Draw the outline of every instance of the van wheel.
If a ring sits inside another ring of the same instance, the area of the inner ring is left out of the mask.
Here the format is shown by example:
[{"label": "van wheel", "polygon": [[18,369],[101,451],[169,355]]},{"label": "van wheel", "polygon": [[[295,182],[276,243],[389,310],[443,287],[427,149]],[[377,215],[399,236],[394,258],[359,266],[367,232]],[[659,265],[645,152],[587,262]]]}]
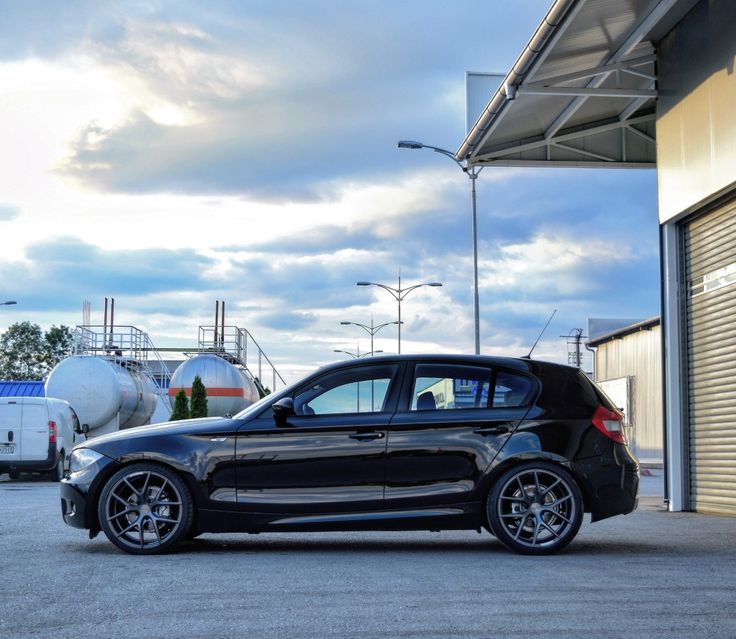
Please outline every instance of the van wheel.
[{"label": "van wheel", "polygon": [[51,472],[51,481],[58,482],[62,480],[64,476],[64,452],[62,451],[55,467]]},{"label": "van wheel", "polygon": [[17,480],[19,477],[19,472],[15,470],[12,470],[8,472],[9,478],[12,480]]}]

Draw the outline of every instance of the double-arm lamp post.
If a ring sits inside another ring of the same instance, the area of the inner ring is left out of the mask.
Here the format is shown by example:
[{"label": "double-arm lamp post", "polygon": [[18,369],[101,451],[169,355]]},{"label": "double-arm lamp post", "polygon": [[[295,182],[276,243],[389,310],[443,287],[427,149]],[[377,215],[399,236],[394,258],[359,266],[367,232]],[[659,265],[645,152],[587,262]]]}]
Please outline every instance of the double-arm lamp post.
[{"label": "double-arm lamp post", "polygon": [[355,359],[364,357],[378,353],[383,353],[383,350],[377,350],[364,353],[361,354],[359,351],[356,353],[341,349],[333,349],[333,352],[346,354],[352,358],[356,358]]},{"label": "double-arm lamp post", "polygon": [[480,354],[479,300],[478,287],[478,266],[476,188],[476,180],[483,167],[472,166],[459,162],[451,151],[442,148],[424,144],[417,141],[403,140],[398,142],[398,148],[407,149],[420,149],[425,148],[430,149],[449,158],[458,165],[463,172],[469,177],[471,185],[472,228],[473,262],[473,291],[475,346],[475,354]]},{"label": "double-arm lamp post", "polygon": [[401,303],[409,293],[423,286],[439,287],[443,286],[441,282],[432,282],[416,284],[408,287],[401,288],[401,277],[399,273],[398,284],[397,288],[375,282],[361,281],[357,282],[357,286],[376,286],[385,290],[390,293],[397,302],[398,306],[398,321],[391,323],[396,323],[398,327],[398,353],[401,354],[401,326],[403,323],[401,319]]},{"label": "double-arm lamp post", "polygon": [[371,322],[370,326],[361,323],[349,321],[341,321],[340,325],[354,325],[359,327],[366,331],[370,336],[371,340],[370,345],[370,352],[383,352],[381,351],[374,351],[374,335],[387,325],[399,324],[398,321],[387,322],[374,326],[373,317],[371,317]]}]

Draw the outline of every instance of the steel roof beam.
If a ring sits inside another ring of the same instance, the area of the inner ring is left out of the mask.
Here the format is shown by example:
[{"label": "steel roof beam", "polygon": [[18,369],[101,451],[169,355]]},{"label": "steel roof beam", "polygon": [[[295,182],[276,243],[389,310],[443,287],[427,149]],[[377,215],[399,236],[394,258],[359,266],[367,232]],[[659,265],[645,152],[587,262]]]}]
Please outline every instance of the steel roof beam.
[{"label": "steel roof beam", "polygon": [[635,67],[641,66],[645,64],[656,62],[656,55],[653,54],[622,62],[600,66],[576,72],[552,77],[542,80],[523,84],[523,87],[530,88],[552,86],[566,82],[589,78],[600,75],[618,71],[624,72],[654,80],[656,76],[636,70]]},{"label": "steel roof beam", "polygon": [[[627,55],[642,41],[645,36],[678,0],[657,0],[653,5],[651,10],[636,26],[622,45],[609,57],[607,64],[618,62]],[[567,106],[545,131],[545,138],[551,138],[561,129],[586,101],[587,96],[578,96]],[[588,86],[596,89],[609,75],[603,74],[592,79]]]},{"label": "steel roof beam", "polygon": [[[618,120],[557,135],[552,139],[541,138],[535,141],[488,151],[482,155],[476,156],[475,161],[493,160],[508,155],[532,150],[596,135],[614,130],[626,128],[643,136],[647,135],[635,129],[630,125],[654,121],[656,115],[652,113],[632,118],[624,123]],[[653,138],[648,140],[654,143]]]},{"label": "steel roof beam", "polygon": [[583,87],[578,88],[572,87],[555,87],[543,86],[531,88],[526,86],[522,86],[517,89],[517,95],[541,95],[564,96],[578,96],[584,98],[594,97],[615,98],[644,98],[649,99],[656,98],[657,94],[656,90],[648,89],[595,88]]}]

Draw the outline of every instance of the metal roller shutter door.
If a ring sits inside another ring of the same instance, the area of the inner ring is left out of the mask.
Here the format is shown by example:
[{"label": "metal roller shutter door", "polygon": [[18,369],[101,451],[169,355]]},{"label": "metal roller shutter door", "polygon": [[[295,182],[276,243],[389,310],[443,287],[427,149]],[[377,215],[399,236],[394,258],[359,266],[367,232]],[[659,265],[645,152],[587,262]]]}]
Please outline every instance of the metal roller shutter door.
[{"label": "metal roller shutter door", "polygon": [[688,389],[690,506],[695,511],[736,515],[736,202],[694,220],[685,226],[684,240],[686,280],[688,287],[686,306]]}]

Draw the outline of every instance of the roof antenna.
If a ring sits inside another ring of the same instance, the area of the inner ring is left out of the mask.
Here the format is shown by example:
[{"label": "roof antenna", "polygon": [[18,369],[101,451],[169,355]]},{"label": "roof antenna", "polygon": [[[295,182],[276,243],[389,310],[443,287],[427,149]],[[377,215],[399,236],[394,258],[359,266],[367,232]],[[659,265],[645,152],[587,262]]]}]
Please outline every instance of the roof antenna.
[{"label": "roof antenna", "polygon": [[538,343],[556,313],[556,309],[555,308],[546,323],[533,345],[528,354],[521,359],[531,359],[532,352]]}]

